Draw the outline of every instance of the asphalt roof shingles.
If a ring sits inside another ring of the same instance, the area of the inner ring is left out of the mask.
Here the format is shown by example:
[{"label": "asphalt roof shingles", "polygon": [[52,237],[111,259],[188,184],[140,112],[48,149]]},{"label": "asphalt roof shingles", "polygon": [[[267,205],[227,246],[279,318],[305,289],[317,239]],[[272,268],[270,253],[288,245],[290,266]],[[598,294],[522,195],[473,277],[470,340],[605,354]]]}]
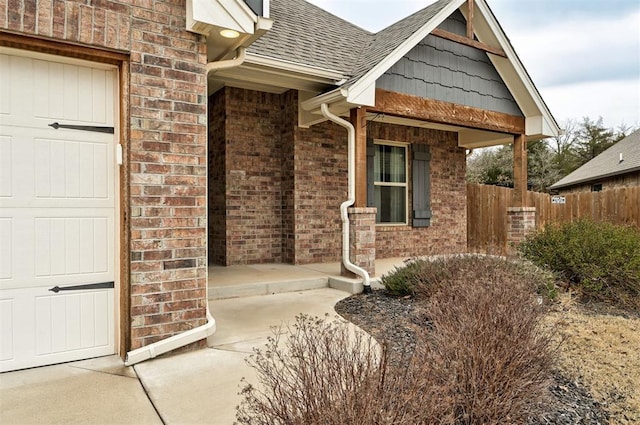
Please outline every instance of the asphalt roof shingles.
[{"label": "asphalt roof shingles", "polygon": [[397,48],[408,38],[422,27],[452,0],[441,0],[374,34],[361,28],[303,0],[271,0],[271,17],[274,21],[273,28],[247,48],[250,53],[307,66],[340,72],[348,79],[347,86],[355,82]]}]

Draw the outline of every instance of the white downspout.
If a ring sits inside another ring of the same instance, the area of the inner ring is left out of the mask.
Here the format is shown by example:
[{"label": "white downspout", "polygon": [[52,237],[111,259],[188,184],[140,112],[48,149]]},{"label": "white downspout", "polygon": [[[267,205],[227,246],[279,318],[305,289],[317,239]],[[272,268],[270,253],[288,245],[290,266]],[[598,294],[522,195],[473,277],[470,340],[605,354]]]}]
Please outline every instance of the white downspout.
[{"label": "white downspout", "polygon": [[363,281],[363,292],[367,293],[371,292],[370,277],[367,271],[351,262],[350,257],[349,221],[347,209],[355,203],[355,129],[351,123],[331,113],[326,103],[321,103],[320,108],[323,116],[329,120],[347,129],[348,141],[348,199],[340,205],[341,218],[343,226],[342,231],[342,238],[343,252],[342,261],[346,269],[362,277]]},{"label": "white downspout", "polygon": [[206,290],[207,304],[206,313],[207,323],[201,326],[154,343],[126,353],[125,365],[130,366],[135,364],[158,356],[176,349],[209,337],[216,331],[216,323],[208,308],[208,289]]},{"label": "white downspout", "polygon": [[[208,303],[208,284],[205,292],[206,306],[206,313],[207,323],[201,326],[154,343],[128,352],[125,359],[125,365],[130,366],[135,364],[158,356],[187,345],[207,338],[216,332],[216,322],[209,310]],[[208,63],[206,66],[206,75],[214,71],[235,67],[241,65],[244,61],[246,57],[246,48],[238,47],[235,59]]]}]

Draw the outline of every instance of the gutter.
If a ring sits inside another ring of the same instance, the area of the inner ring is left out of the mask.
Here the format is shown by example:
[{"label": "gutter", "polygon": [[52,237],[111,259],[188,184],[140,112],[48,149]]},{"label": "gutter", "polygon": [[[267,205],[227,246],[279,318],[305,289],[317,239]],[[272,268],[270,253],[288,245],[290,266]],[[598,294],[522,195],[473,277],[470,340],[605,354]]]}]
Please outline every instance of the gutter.
[{"label": "gutter", "polygon": [[236,67],[240,65],[245,61],[246,57],[246,47],[239,47],[236,51],[236,57],[232,59],[220,61],[211,62],[207,63],[206,68],[205,67],[207,77],[209,73],[224,69]]},{"label": "gutter", "polygon": [[[125,359],[125,366],[130,366],[141,362],[150,359],[209,337],[215,333],[216,329],[216,322],[210,312],[208,304],[208,284],[205,291],[206,313],[207,323],[203,325],[140,348],[127,352]],[[232,59],[223,61],[211,62],[206,65],[206,75],[217,70],[232,68],[241,65],[246,59],[246,47],[239,47],[236,52],[236,57]]]},{"label": "gutter", "polygon": [[348,199],[340,205],[341,218],[343,226],[342,231],[342,239],[343,251],[342,262],[346,269],[362,277],[363,281],[363,293],[371,293],[370,277],[367,271],[351,262],[350,257],[349,221],[347,209],[355,203],[355,129],[351,123],[331,113],[326,103],[321,103],[320,108],[323,116],[327,119],[347,129],[348,141]]}]

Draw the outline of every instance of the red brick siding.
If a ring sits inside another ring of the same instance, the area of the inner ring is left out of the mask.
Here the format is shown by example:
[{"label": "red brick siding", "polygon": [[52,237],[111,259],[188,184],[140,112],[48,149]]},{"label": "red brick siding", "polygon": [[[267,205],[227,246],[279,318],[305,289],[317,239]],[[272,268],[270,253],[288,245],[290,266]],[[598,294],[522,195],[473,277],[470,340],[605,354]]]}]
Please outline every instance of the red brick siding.
[{"label": "red brick siding", "polygon": [[295,227],[296,223],[295,206],[295,140],[297,129],[297,114],[298,94],[296,90],[291,90],[283,95],[282,124],[282,184],[281,182],[282,200],[283,230],[282,241],[282,259],[284,263],[295,264],[296,245]]},{"label": "red brick siding", "polygon": [[[422,143],[430,145],[431,161],[431,205],[432,213],[431,226],[422,228],[414,228],[410,226],[377,226],[376,237],[376,258],[405,257],[436,254],[461,253],[466,251],[466,212],[465,151],[457,146],[457,133],[420,128],[416,128],[372,122],[368,129],[371,138],[410,143]],[[408,200],[411,204],[411,186]]]},{"label": "red brick siding", "polygon": [[281,183],[282,178],[281,119],[281,95],[231,88],[226,88],[225,156],[226,172],[226,265],[237,264],[274,263],[282,262],[282,206]]},{"label": "red brick siding", "polygon": [[226,189],[225,146],[225,90],[220,90],[209,97],[209,151],[208,155],[209,173],[208,177],[209,181],[208,199],[209,205],[209,235],[208,239],[209,253],[209,263],[216,264],[226,264],[226,203],[225,193]]},{"label": "red brick siding", "polygon": [[[226,206],[227,246],[224,264],[268,263],[281,261],[297,264],[340,261],[342,248],[339,206],[347,198],[347,137],[344,129],[328,121],[306,129],[297,126],[297,95],[293,90],[281,95],[227,88],[225,101],[226,167]],[[430,144],[432,157],[431,165],[432,225],[427,228],[376,226],[376,257],[381,258],[464,252],[466,248],[466,197],[464,149],[457,147],[457,133],[377,123],[369,124],[369,134],[374,138],[411,143]]]},{"label": "red brick siding", "polygon": [[206,45],[200,36],[185,31],[185,1],[136,0],[124,1],[96,0],[91,2],[52,0],[0,0],[0,28],[93,46],[130,52],[130,82],[128,102],[131,122],[121,124],[124,132],[129,132],[129,177],[131,198],[122,202],[130,206],[131,349],[137,348],[202,324],[206,321],[206,166]]},{"label": "red brick siding", "polygon": [[294,195],[295,227],[295,264],[302,264],[339,261],[341,257],[341,231],[342,227],[339,210],[340,204],[347,199],[347,138],[345,129],[333,123],[325,122],[306,129],[298,128],[296,132],[295,149],[295,191]]}]

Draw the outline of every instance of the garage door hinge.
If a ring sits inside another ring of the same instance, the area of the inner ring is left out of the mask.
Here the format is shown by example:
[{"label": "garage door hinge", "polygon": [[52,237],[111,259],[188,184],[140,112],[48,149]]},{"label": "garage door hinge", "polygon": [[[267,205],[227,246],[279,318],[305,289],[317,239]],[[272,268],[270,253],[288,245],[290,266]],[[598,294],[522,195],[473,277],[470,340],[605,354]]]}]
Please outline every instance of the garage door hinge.
[{"label": "garage door hinge", "polygon": [[65,129],[69,129],[87,131],[114,134],[114,127],[89,126],[87,125],[73,125],[59,124],[58,122],[54,122],[54,123],[47,125],[55,129],[59,129],[60,128]]},{"label": "garage door hinge", "polygon": [[56,286],[48,290],[55,293],[62,291],[85,290],[100,289],[105,289],[114,288],[114,282],[112,281],[110,282],[105,282],[99,283],[78,285],[61,287]]}]

